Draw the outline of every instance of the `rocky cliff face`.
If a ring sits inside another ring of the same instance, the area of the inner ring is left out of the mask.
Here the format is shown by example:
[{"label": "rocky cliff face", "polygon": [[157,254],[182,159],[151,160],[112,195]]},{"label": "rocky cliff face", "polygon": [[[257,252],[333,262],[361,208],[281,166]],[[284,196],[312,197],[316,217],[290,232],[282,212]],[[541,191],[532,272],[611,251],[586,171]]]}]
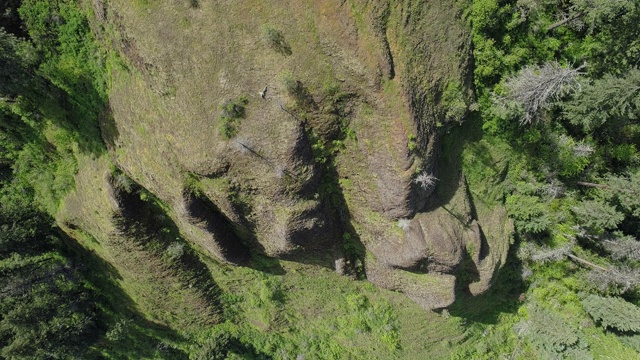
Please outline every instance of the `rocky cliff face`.
[{"label": "rocky cliff face", "polygon": [[[470,37],[456,1],[282,1],[265,3],[254,1],[149,2],[132,5],[129,1],[114,0],[97,10],[96,28],[125,59],[121,67],[113,69],[110,93],[111,112],[100,124],[113,161],[130,179],[160,199],[182,235],[220,261],[248,267],[254,254],[333,267],[346,274],[365,274],[368,281],[385,288],[401,291],[427,309],[447,307],[455,300],[456,289],[476,294],[485,291],[507,255],[509,227],[504,210],[477,211],[458,162],[442,157],[440,144],[445,131],[463,123],[473,102]],[[136,217],[136,209],[127,208],[107,174],[99,189],[88,188],[115,212],[126,218]],[[80,195],[72,194],[61,216],[64,223],[93,232],[103,232],[92,212],[78,212],[71,208]],[[118,216],[99,220],[113,223],[108,232],[118,235]],[[95,163],[101,172],[109,173],[108,164]],[[117,28],[116,35],[100,29]]]}]

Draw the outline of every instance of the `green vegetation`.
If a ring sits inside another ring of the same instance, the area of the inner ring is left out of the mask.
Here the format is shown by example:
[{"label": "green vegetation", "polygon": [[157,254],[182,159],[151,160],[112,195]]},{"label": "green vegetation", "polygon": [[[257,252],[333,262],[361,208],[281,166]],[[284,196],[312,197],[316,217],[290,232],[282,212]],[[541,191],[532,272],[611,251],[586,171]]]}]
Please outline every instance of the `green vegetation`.
[{"label": "green vegetation", "polygon": [[[2,74],[2,181],[2,246],[12,252],[2,252],[1,268],[3,283],[14,285],[0,303],[0,344],[3,358],[99,357],[115,359],[129,358],[198,359],[233,358],[260,359],[301,357],[317,359],[333,359],[345,356],[364,357],[414,357],[425,353],[412,338],[411,330],[430,326],[433,337],[420,340],[434,345],[433,353],[442,358],[448,351],[443,338],[458,333],[457,323],[424,312],[404,297],[384,293],[369,284],[352,281],[327,270],[293,263],[254,260],[259,271],[207,262],[209,272],[199,266],[200,253],[188,246],[163,212],[170,212],[169,207],[114,166],[108,176],[122,213],[116,215],[118,248],[67,223],[63,226],[75,238],[61,238],[48,215],[25,204],[33,203],[55,215],[64,196],[87,185],[77,165],[91,157],[104,160],[105,149],[98,130],[107,91],[107,67],[113,55],[99,45],[89,30],[85,12],[74,2],[23,2],[21,14],[32,36],[25,40],[2,32],[2,57],[13,69]],[[167,302],[150,310],[149,300],[138,296],[156,292],[156,284],[140,284],[135,274],[142,269],[161,272],[165,277],[182,281],[164,289]],[[218,313],[170,313],[192,299],[172,295],[183,286],[211,295]],[[223,104],[220,117],[223,136],[234,137],[249,100],[242,97]],[[339,138],[353,138],[343,116],[346,97],[334,89],[328,92],[326,115],[338,125]],[[331,164],[341,142],[316,139],[317,162]],[[117,256],[123,264],[136,269],[122,271],[108,263],[109,256]],[[334,195],[338,178],[327,179],[326,196]],[[73,22],[77,37],[62,36],[56,29],[58,24],[66,35]],[[356,239],[347,240],[353,251],[361,252]],[[283,265],[287,275],[269,273]],[[61,15],[61,21],[51,21],[47,14]],[[189,324],[195,317],[201,320],[197,329]],[[296,81],[293,89],[309,95]],[[185,183],[193,190],[196,185],[191,177]],[[97,208],[105,212],[104,204],[95,198]],[[52,100],[39,86],[54,94]],[[24,81],[13,81],[15,76],[23,76]],[[214,277],[202,282],[205,273]],[[32,83],[32,73],[39,75]],[[448,329],[444,334],[435,328]]]},{"label": "green vegetation", "polygon": [[96,295],[91,286],[78,269],[79,265],[74,263],[62,253],[61,239],[51,227],[53,221],[42,213],[19,201],[16,203],[5,197],[0,212],[0,280],[2,284],[0,306],[0,343],[2,347],[0,356],[10,359],[27,358],[65,358],[77,356],[84,353],[96,342],[101,332],[99,325],[101,319],[96,300]]},{"label": "green vegetation", "polygon": [[601,2],[585,1],[507,1],[480,0],[472,2],[466,15],[473,31],[475,65],[474,76],[479,106],[478,116],[468,126],[482,127],[481,143],[487,148],[501,149],[507,156],[508,166],[502,175],[505,181],[493,189],[475,185],[480,163],[488,165],[492,160],[482,162],[477,143],[471,144],[464,150],[471,191],[482,198],[503,198],[508,212],[515,222],[522,276],[525,286],[516,303],[505,304],[506,316],[498,322],[492,321],[484,331],[485,342],[496,342],[497,348],[475,348],[459,352],[473,358],[490,358],[499,354],[510,354],[511,358],[598,358],[605,355],[614,358],[634,358],[639,355],[625,344],[632,344],[628,326],[624,325],[615,314],[626,313],[630,320],[638,310],[638,264],[635,258],[639,235],[634,200],[637,165],[637,74],[638,54],[621,49],[635,49],[640,26],[629,23],[640,16],[638,4],[632,1]]},{"label": "green vegetation", "polygon": [[[136,183],[146,173],[125,174],[115,165],[123,150],[111,149],[117,137],[108,123],[110,90],[114,82],[139,75],[147,65],[116,26],[97,23],[92,10],[101,1],[23,0],[0,5],[3,16],[0,32],[0,283],[0,357],[11,359],[82,358],[252,359],[429,358],[478,359],[513,358],[637,358],[640,350],[640,123],[640,6],[636,1],[472,0],[459,2],[473,37],[475,104],[468,103],[463,84],[450,81],[440,94],[446,121],[458,124],[443,140],[445,151],[464,143],[460,159],[472,199],[486,209],[504,205],[516,227],[510,254],[490,291],[472,298],[460,285],[458,302],[440,314],[425,312],[402,295],[376,288],[363,281],[366,251],[350,221],[343,189],[353,181],[337,175],[337,157],[357,137],[350,125],[355,94],[332,82],[319,91],[317,84],[304,82],[278,67],[282,88],[291,100],[284,110],[303,125],[311,144],[310,155],[320,175],[317,197],[339,213],[347,265],[356,281],[315,266],[254,256],[247,267],[234,267],[210,260],[201,246],[189,243],[180,232],[170,205]],[[85,210],[97,213],[93,223],[83,224],[95,231],[112,231],[99,238],[86,233],[74,223],[55,223],[69,194],[82,188],[76,184],[83,162],[100,161],[114,167],[106,174],[90,174],[97,192],[115,191]],[[248,113],[249,98],[240,96],[212,109],[219,114],[218,130],[224,139],[234,139]],[[267,24],[256,35],[285,62],[296,57],[291,48],[298,40]],[[222,176],[191,175],[190,170],[168,169],[187,175],[183,187],[206,198],[200,183],[222,181],[226,190],[242,186]],[[385,36],[391,10],[387,1],[374,18],[374,28]],[[414,182],[428,190],[439,181],[432,173],[418,172]],[[412,155],[420,151],[417,137],[400,133]],[[242,193],[228,193],[232,206],[246,205]],[[160,120],[138,132],[165,130]],[[164,304],[149,304],[150,295],[163,293]],[[206,5],[195,0],[184,3],[192,12]],[[156,3],[137,1],[136,6],[150,12]],[[305,63],[294,71],[306,80]],[[389,55],[398,49],[386,39]],[[108,228],[104,219],[114,220],[115,229]],[[133,59],[131,64],[120,58],[122,52]],[[110,37],[127,44],[121,50]],[[232,31],[248,32],[246,23]],[[468,248],[469,256],[483,250]],[[166,156],[180,156],[154,148]],[[162,72],[162,62],[153,71]]]},{"label": "green vegetation", "polygon": [[619,298],[602,297],[597,295],[590,295],[582,301],[587,313],[596,321],[606,328],[614,329],[623,332],[640,332],[640,309],[637,307]]},{"label": "green vegetation", "polygon": [[234,100],[228,100],[221,106],[220,127],[220,131],[223,137],[227,139],[233,138],[237,133],[240,120],[246,116],[246,106],[248,103],[248,99],[244,95]]},{"label": "green vegetation", "polygon": [[268,25],[263,27],[263,34],[264,40],[268,46],[277,52],[285,56],[288,56],[292,54],[291,46],[287,43],[282,32]]}]

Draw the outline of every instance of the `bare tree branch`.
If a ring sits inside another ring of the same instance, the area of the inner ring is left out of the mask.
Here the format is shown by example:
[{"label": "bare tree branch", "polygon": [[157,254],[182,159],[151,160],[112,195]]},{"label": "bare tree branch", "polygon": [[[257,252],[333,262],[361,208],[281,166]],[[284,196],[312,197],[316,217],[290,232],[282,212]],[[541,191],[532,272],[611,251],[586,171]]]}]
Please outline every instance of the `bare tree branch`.
[{"label": "bare tree branch", "polygon": [[597,188],[609,188],[609,186],[604,184],[591,183],[589,182],[577,181],[576,184],[582,186]]},{"label": "bare tree branch", "polygon": [[580,86],[577,80],[582,73],[581,70],[586,66],[583,65],[575,69],[561,66],[558,62],[548,62],[540,66],[528,66],[522,69],[518,74],[508,77],[505,84],[506,92],[506,96],[497,99],[504,104],[514,103],[522,108],[523,114],[520,120],[521,125],[536,123],[542,110],[550,106],[553,101],[566,94],[578,91]]},{"label": "bare tree branch", "polygon": [[547,32],[553,31],[555,29],[570,22],[578,19],[584,16],[586,14],[583,12],[579,12],[571,16],[566,18],[548,26],[547,28]]},{"label": "bare tree branch", "polygon": [[566,256],[573,260],[588,266],[607,272],[610,270],[605,268],[590,262],[586,260],[576,256],[572,254],[567,253]]}]

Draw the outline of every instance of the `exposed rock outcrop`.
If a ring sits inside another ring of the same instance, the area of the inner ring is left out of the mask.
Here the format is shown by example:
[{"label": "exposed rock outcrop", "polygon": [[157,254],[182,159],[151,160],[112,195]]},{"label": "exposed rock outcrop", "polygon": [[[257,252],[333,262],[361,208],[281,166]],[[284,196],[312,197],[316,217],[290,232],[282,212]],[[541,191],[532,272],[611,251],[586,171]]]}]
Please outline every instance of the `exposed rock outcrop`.
[{"label": "exposed rock outcrop", "polygon": [[[461,176],[455,195],[444,205],[434,198],[434,208],[417,215],[404,226],[404,237],[399,239],[386,239],[370,246],[373,257],[368,263],[367,273],[370,280],[382,286],[405,292],[422,306],[428,309],[446,307],[454,301],[454,289],[468,291],[475,296],[487,290],[497,269],[504,263],[510,229],[507,225],[500,229],[491,227],[492,237],[490,243],[485,235],[468,192],[465,179]],[[508,224],[506,215],[496,208],[495,222]],[[429,291],[420,285],[431,286],[438,281],[443,282],[436,287],[439,291]],[[461,275],[464,280],[452,281]]]},{"label": "exposed rock outcrop", "polygon": [[[342,273],[352,273],[345,258],[362,257],[369,282],[403,292],[427,309],[442,308],[452,303],[458,290],[477,294],[487,289],[507,254],[509,225],[503,210],[493,209],[494,217],[477,213],[458,164],[445,167],[438,162],[441,137],[446,130],[463,122],[469,104],[473,102],[470,35],[456,2],[416,1],[411,2],[319,0],[304,6],[294,1],[277,2],[253,10],[247,17],[242,2],[204,3],[183,19],[172,5],[161,3],[144,12],[129,11],[127,2],[110,2],[103,21],[115,21],[123,34],[121,52],[134,66],[126,69],[114,69],[110,97],[114,134],[108,144],[115,164],[170,207],[169,213],[184,237],[223,262],[249,264],[252,253],[332,267]],[[278,27],[290,48],[286,55],[269,48],[259,30],[267,24]],[[359,238],[369,254],[345,254],[344,239]],[[221,112],[222,104],[242,103],[241,115],[231,120]],[[414,181],[418,174],[433,174],[441,180],[434,186],[422,186]],[[437,190],[446,181],[454,190],[445,198]],[[232,121],[233,131],[223,134],[220,129],[223,121]],[[396,226],[398,219],[411,219],[402,231]],[[263,99],[255,92],[267,85],[269,93]]]}]

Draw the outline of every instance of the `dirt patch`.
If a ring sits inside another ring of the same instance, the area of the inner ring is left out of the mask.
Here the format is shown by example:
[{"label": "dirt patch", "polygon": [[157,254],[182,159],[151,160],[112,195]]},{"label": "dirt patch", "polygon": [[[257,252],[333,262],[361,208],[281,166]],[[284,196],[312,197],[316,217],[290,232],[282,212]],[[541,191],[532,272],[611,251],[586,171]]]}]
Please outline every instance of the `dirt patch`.
[{"label": "dirt patch", "polygon": [[107,18],[107,9],[106,5],[103,0],[93,0],[92,3],[94,11],[94,13],[98,22],[103,23]]}]

